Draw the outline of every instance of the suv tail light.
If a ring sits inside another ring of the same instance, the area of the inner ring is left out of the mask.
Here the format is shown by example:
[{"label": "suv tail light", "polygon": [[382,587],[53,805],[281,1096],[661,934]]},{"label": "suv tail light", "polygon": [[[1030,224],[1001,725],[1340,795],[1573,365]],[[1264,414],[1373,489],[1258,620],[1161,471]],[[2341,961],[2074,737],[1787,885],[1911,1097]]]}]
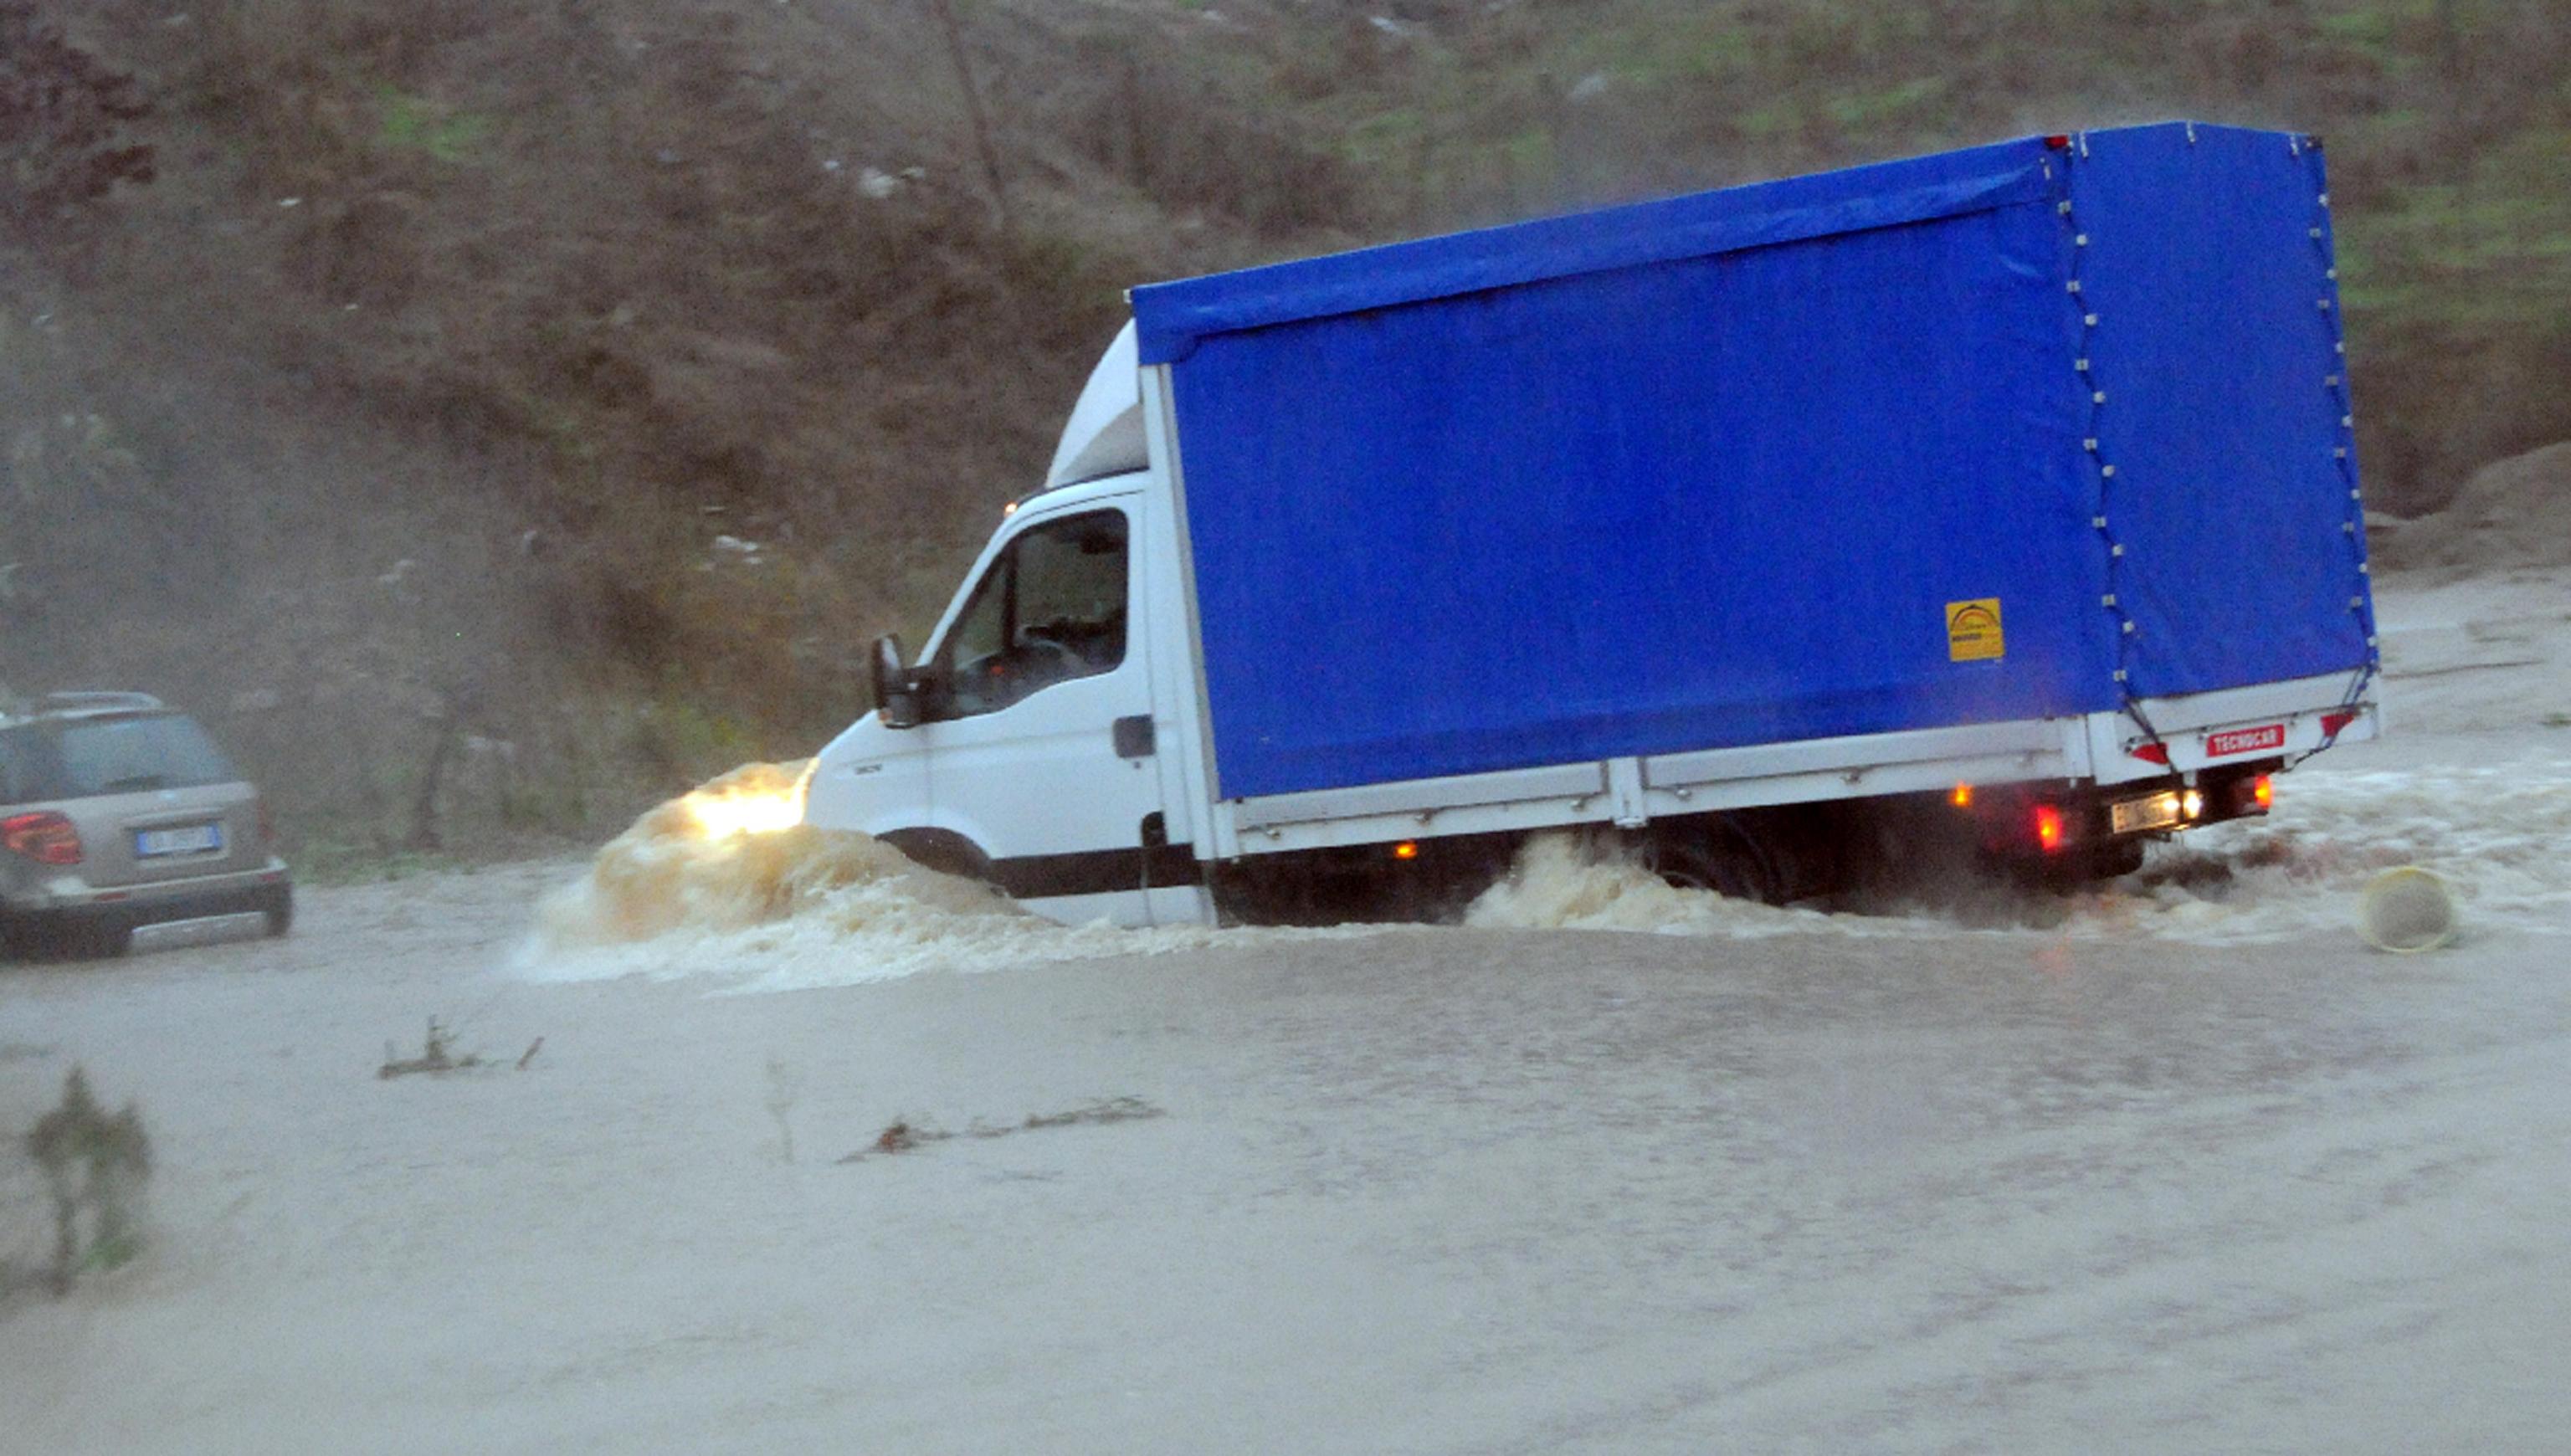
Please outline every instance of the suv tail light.
[{"label": "suv tail light", "polygon": [[83,859],[83,849],[77,829],[68,817],[57,811],[39,811],[0,818],[0,847],[43,864],[62,866],[79,865]]}]

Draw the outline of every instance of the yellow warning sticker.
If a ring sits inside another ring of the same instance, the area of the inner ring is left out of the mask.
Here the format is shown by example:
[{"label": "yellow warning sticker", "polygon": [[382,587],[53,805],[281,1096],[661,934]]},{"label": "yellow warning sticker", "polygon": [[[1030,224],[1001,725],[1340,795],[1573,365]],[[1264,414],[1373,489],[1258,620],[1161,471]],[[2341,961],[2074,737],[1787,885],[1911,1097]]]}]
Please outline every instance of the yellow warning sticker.
[{"label": "yellow warning sticker", "polygon": [[1951,662],[1997,660],[2005,656],[2000,599],[1977,599],[1947,603],[1944,609]]}]

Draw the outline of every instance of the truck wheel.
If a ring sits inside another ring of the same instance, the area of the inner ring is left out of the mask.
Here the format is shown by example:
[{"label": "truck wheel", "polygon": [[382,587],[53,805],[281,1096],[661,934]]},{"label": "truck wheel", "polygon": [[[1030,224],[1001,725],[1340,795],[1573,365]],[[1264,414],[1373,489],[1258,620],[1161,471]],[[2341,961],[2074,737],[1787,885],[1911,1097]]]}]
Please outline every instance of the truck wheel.
[{"label": "truck wheel", "polygon": [[1757,839],[1729,815],[1712,815],[1685,835],[1659,835],[1647,842],[1646,865],[1672,886],[1710,890],[1725,897],[1771,904],[1783,903],[1783,895],[1773,865]]},{"label": "truck wheel", "polygon": [[2087,864],[2088,878],[2095,882],[2113,879],[2139,870],[2144,863],[2147,846],[2143,838],[2133,837],[2112,841],[2095,847],[2090,853]]},{"label": "truck wheel", "polygon": [[880,841],[892,846],[921,867],[937,872],[980,881],[1003,893],[990,860],[979,848],[958,834],[942,830],[891,830],[879,836]]},{"label": "truck wheel", "polygon": [[2066,855],[2024,859],[2016,873],[2020,882],[2034,888],[2066,892],[2136,872],[2144,862],[2147,842],[2137,836],[2100,843]]}]

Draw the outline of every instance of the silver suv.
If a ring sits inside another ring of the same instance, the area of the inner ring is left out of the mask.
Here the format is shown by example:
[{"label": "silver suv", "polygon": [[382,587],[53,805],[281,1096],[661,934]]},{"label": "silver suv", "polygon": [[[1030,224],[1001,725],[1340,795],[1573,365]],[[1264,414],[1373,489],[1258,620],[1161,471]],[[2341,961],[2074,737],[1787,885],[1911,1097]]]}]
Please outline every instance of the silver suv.
[{"label": "silver suv", "polygon": [[272,853],[272,833],[257,791],[239,774],[196,721],[146,695],[129,693],[55,694],[14,718],[0,707],[0,947],[20,953],[123,954],[139,926],[228,914],[262,913],[269,935],[282,935],[291,924],[292,902],[287,866]]}]

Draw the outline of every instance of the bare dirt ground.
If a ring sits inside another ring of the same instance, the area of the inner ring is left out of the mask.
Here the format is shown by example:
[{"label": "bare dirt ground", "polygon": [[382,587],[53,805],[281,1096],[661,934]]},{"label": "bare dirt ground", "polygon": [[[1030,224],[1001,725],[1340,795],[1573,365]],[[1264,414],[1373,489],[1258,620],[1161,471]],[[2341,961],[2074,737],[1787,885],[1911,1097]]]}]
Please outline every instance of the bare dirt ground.
[{"label": "bare dirt ground", "polygon": [[[529,948],[538,895],[582,873],[558,862],[312,893],[292,939],[178,948],[101,966],[0,968],[0,1128],[31,1123],[78,1060],[110,1100],[139,1099],[158,1151],[147,1255],[69,1297],[0,1303],[0,1450],[1840,1451],[2555,1449],[2571,1419],[2571,575],[2533,570],[2510,579],[2385,584],[2391,741],[2333,752],[2283,781],[2275,822],[2210,833],[2115,891],[1990,915],[1754,912],[1593,872],[1550,889],[1534,871],[1483,928],[1136,937],[977,923],[941,948],[937,917],[848,901],[778,924],[592,951]],[[2462,886],[2467,938],[2427,957],[2366,952],[2347,923],[2356,885],[2388,859],[2431,862]],[[411,1057],[433,1013],[491,1067],[379,1081],[388,1041]],[[16,1173],[0,1179],[0,1257],[34,1258],[41,1213]],[[1160,1115],[1027,1128],[1024,1121],[1124,1097]],[[964,1135],[854,1162],[891,1123]]]}]

